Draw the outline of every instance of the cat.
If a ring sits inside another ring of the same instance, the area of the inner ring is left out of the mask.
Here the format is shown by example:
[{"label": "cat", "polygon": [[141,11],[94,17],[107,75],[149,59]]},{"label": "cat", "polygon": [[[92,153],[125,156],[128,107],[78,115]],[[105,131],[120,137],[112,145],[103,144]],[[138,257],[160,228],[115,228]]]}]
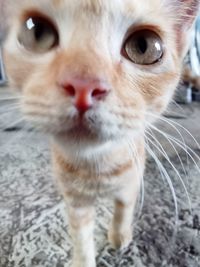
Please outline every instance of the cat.
[{"label": "cat", "polygon": [[4,58],[9,81],[21,94],[21,110],[28,121],[49,136],[51,140],[53,170],[66,204],[73,243],[73,267],[95,267],[95,246],[93,237],[94,217],[94,207],[97,197],[108,197],[113,199],[115,203],[114,215],[108,234],[109,240],[114,248],[122,249],[128,245],[132,239],[132,226],[135,204],[139,193],[145,165],[145,130],[166,108],[180,79],[182,62],[188,47],[188,37],[197,13],[200,1],[194,0],[110,0],[47,0],[33,1],[29,0],[11,1],[0,0],[1,11],[5,14],[8,31],[4,47]]}]

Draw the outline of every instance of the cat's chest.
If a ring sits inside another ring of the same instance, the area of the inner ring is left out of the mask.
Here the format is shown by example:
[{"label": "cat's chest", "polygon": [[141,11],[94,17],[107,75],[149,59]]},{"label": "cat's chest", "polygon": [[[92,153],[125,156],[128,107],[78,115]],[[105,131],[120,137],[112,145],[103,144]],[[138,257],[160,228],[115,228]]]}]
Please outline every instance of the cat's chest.
[{"label": "cat's chest", "polygon": [[117,152],[94,157],[89,160],[83,160],[79,162],[71,161],[57,152],[54,153],[54,159],[55,173],[59,181],[62,185],[62,190],[67,194],[73,194],[91,196],[104,195],[108,195],[112,194],[118,190],[122,185],[126,175],[133,167],[133,158],[131,158],[129,153],[128,153],[123,149]]}]

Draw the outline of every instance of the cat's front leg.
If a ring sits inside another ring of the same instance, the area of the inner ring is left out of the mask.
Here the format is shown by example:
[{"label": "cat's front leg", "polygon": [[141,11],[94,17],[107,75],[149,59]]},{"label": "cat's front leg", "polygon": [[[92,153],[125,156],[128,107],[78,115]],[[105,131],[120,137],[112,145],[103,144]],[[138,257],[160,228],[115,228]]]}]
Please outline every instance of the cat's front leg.
[{"label": "cat's front leg", "polygon": [[73,245],[73,254],[72,267],[96,267],[95,258],[95,248],[93,236],[94,222],[94,207],[92,206],[77,207],[69,206],[68,204],[68,216],[70,228],[70,232],[72,237]]},{"label": "cat's front leg", "polygon": [[133,228],[133,220],[134,210],[139,190],[140,186],[140,184],[139,180],[135,180],[135,182],[130,182],[123,186],[123,187],[118,193],[115,198],[115,207],[113,219],[110,228],[109,227],[108,237],[111,244],[115,249],[123,249],[127,247],[132,240]]},{"label": "cat's front leg", "polygon": [[127,247],[128,246],[132,239],[132,226],[133,212],[134,208],[133,204],[127,204],[122,202],[116,199],[115,204],[115,210],[113,219],[108,233],[108,237],[111,244],[113,248],[118,249],[123,249]]}]

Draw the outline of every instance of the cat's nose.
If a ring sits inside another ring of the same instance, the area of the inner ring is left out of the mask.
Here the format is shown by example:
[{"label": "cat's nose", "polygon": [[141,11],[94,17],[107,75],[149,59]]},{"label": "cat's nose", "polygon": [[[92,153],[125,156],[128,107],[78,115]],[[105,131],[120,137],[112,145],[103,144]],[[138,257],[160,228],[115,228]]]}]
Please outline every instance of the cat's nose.
[{"label": "cat's nose", "polygon": [[109,87],[107,83],[103,81],[96,79],[97,80],[89,79],[83,79],[76,78],[72,79],[69,79],[63,83],[61,85],[67,95],[73,98],[73,103],[74,105],[80,113],[83,113],[92,108],[95,104],[97,102],[105,99],[109,92]]}]

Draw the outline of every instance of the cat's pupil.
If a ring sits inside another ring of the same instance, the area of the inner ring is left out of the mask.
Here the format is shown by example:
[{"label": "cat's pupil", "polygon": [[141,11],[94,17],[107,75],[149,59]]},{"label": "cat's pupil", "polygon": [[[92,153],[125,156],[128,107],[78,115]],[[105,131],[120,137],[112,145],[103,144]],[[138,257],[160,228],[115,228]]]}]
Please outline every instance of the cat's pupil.
[{"label": "cat's pupil", "polygon": [[54,33],[52,31],[50,28],[51,27],[47,27],[49,26],[43,22],[37,21],[33,21],[35,26],[34,25],[34,30],[35,40],[39,42],[41,41],[48,36],[49,36]]},{"label": "cat's pupil", "polygon": [[136,44],[137,46],[138,52],[143,53],[141,54],[145,54],[147,50],[148,46],[148,44],[145,38],[143,37],[139,37]]},{"label": "cat's pupil", "polygon": [[37,41],[40,41],[43,37],[45,33],[45,26],[40,23],[36,23],[35,28],[35,37]]}]

